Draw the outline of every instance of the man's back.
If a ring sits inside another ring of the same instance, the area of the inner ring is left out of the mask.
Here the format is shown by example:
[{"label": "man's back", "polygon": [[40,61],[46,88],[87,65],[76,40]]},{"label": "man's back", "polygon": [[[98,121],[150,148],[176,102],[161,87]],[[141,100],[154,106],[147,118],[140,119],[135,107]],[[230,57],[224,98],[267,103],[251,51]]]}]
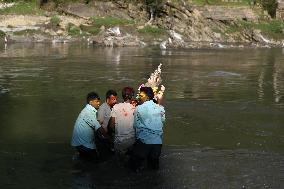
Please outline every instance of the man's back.
[{"label": "man's back", "polygon": [[92,106],[88,104],[81,112],[78,117],[76,121],[73,133],[71,144],[73,146],[78,146],[82,145],[86,147],[91,149],[95,149],[94,136],[94,130],[97,130],[100,126],[96,118],[96,109],[92,107]]},{"label": "man's back", "polygon": [[136,137],[146,144],[160,144],[163,142],[162,141],[161,137],[163,132],[162,127],[163,127],[163,123],[165,120],[165,111],[163,107],[162,106],[155,103],[151,100],[146,102],[145,101],[142,105],[138,105],[134,114],[135,115],[134,117],[135,121],[134,122],[134,126],[136,130]]},{"label": "man's back", "polygon": [[99,107],[98,112],[98,119],[104,129],[107,131],[107,127],[110,117],[111,113],[111,109],[109,105],[105,102]]},{"label": "man's back", "polygon": [[135,108],[132,104],[125,102],[124,103],[120,103],[115,105],[112,110],[111,117],[115,118],[115,137],[114,141],[115,149],[119,151],[124,151],[132,145],[135,141],[135,132],[133,127],[134,117],[133,113],[134,113]]}]

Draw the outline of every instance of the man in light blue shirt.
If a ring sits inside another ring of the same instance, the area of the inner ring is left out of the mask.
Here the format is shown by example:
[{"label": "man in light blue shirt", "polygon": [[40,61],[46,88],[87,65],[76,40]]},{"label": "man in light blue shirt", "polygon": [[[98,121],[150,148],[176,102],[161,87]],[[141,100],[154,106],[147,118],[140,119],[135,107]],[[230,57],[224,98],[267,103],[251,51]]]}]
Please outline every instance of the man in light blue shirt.
[{"label": "man in light blue shirt", "polygon": [[75,123],[73,134],[71,142],[71,145],[75,147],[79,153],[80,157],[91,159],[97,158],[97,155],[95,141],[95,131],[99,130],[103,133],[106,133],[102,130],[104,130],[101,126],[97,120],[97,116],[96,114],[100,104],[100,98],[97,93],[93,92],[90,92],[87,96],[87,104],[85,107],[81,112],[78,117]]},{"label": "man in light blue shirt", "polygon": [[137,106],[136,110],[134,112],[134,125],[136,137],[136,141],[134,145],[130,160],[130,166],[132,170],[137,171],[140,166],[142,165],[143,161],[147,159],[148,166],[153,169],[159,169],[159,158],[161,153],[163,128],[163,123],[165,120],[165,112],[164,108],[160,105],[153,102],[154,95],[153,91],[151,87],[142,87],[140,90],[139,97],[142,104]]}]

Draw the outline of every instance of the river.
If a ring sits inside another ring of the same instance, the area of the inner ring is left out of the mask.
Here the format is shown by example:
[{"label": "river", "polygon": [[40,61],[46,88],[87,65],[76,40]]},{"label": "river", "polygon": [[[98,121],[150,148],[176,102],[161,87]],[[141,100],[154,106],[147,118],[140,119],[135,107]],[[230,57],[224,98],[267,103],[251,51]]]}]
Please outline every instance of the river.
[{"label": "river", "polygon": [[[162,51],[156,47],[136,48],[103,48],[85,44],[54,44],[32,43],[30,44],[10,44],[0,46],[0,188],[44,188],[48,189],[59,188],[85,189],[90,188],[171,188],[217,189],[262,188],[278,189],[284,187],[284,49],[171,49]],[[132,86],[136,88],[147,80],[153,70],[162,62],[162,77],[166,90],[163,104],[166,110],[166,123],[164,127],[163,151],[161,157],[161,167],[159,171],[145,170],[139,173],[132,173],[117,161],[109,161],[97,164],[79,163],[74,158],[75,151],[69,145],[75,120],[85,104],[85,97],[88,92],[97,91],[103,100],[107,89],[116,89],[120,95],[123,86]]]}]

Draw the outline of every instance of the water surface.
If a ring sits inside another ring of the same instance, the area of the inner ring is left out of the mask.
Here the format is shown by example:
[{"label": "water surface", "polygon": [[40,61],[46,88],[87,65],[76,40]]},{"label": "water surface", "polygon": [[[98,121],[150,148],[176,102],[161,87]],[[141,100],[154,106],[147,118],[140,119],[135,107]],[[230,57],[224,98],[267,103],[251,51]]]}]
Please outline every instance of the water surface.
[{"label": "water surface", "polygon": [[[280,49],[177,49],[162,51],[157,48],[101,48],[80,44],[12,44],[0,47],[0,188],[173,188],[281,188],[284,184],[284,110],[284,51]],[[86,164],[72,159],[74,151],[69,145],[74,123],[85,102],[85,94],[94,90],[104,99],[105,91],[111,88],[121,92],[121,88],[125,86],[138,87],[141,83],[145,83],[151,72],[156,69],[159,63],[163,63],[162,70],[163,83],[166,87],[165,106],[167,119],[164,130],[164,142],[161,160],[161,169],[157,172],[146,170],[137,174],[131,173],[118,161],[111,161],[98,164]]]}]

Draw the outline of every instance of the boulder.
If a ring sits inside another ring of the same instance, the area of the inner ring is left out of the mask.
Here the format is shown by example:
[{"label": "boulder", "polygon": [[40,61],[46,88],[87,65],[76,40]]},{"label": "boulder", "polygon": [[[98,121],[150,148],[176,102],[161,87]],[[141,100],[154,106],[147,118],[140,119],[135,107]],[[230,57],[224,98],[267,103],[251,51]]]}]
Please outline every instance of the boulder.
[{"label": "boulder", "polygon": [[[88,40],[89,42],[90,40],[93,44],[101,46],[118,47],[137,46],[143,46],[147,45],[136,36],[130,35],[131,34],[121,32],[119,28],[115,27],[116,28],[109,28],[104,31],[103,30],[100,34],[89,39]],[[117,32],[119,29],[119,35]],[[115,31],[114,33],[109,31]]]},{"label": "boulder", "polygon": [[92,17],[104,17],[108,16],[121,18],[124,19],[131,19],[131,18],[127,13],[128,9],[122,9],[119,5],[112,2],[111,2],[91,1],[93,2],[88,4],[80,3],[68,2],[64,4],[62,4],[59,8],[59,10],[67,14],[80,17],[86,19],[88,19]]},{"label": "boulder", "polygon": [[224,21],[243,20],[253,21],[257,21],[259,18],[253,11],[252,9],[245,7],[233,7],[213,6],[205,6],[203,7],[199,7],[198,9],[205,18],[215,20]]}]

